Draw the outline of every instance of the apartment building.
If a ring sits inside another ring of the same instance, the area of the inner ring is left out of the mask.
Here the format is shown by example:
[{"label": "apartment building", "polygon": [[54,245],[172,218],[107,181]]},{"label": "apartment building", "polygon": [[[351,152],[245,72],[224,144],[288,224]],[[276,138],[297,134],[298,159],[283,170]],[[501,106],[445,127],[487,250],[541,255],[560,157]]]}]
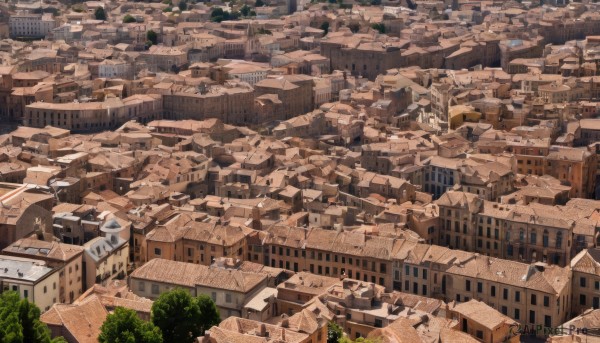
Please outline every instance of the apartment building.
[{"label": "apartment building", "polygon": [[48,242],[30,238],[23,238],[13,243],[3,250],[2,255],[14,256],[18,257],[34,259],[44,261],[48,267],[58,271],[59,279],[59,302],[64,303],[71,303],[81,295],[84,290],[83,285],[83,255],[84,247],[56,242]]},{"label": "apartment building", "polygon": [[275,78],[268,78],[258,82],[254,85],[256,96],[268,94],[275,94],[282,103],[282,113],[286,116],[281,120],[289,119],[299,115],[307,113],[313,110],[313,78],[305,75],[285,75]]},{"label": "apartment building", "polygon": [[189,291],[192,296],[203,294],[210,295],[219,310],[222,320],[231,316],[241,317],[243,308],[246,303],[267,286],[267,275],[259,273],[245,272],[237,270],[215,268],[189,263],[168,260],[156,258],[139,267],[130,275],[129,282],[130,289],[138,296],[154,299],[158,298],[160,294],[176,287]]},{"label": "apartment building", "polygon": [[256,119],[253,114],[254,102],[254,89],[241,86],[237,87],[213,87],[204,92],[199,92],[195,93],[174,91],[163,96],[164,108],[164,116],[168,119],[184,119],[203,120],[213,118],[218,119],[227,124],[242,124],[247,125],[251,123],[255,123]]},{"label": "apartment building", "polygon": [[9,17],[9,30],[11,38],[43,38],[50,33],[53,29],[57,27],[57,23],[50,12],[43,14],[14,14]]},{"label": "apartment building", "polygon": [[24,111],[23,122],[24,126],[38,127],[42,128],[48,125],[79,132],[91,132],[117,128],[129,120],[136,120],[145,123],[162,117],[162,98],[158,95],[133,95],[124,99],[114,98],[108,98],[101,102],[83,102],[57,103],[35,102],[26,106]]},{"label": "apartment building", "polygon": [[149,50],[141,53],[140,57],[147,65],[150,70],[154,72],[172,72],[177,71],[188,63],[187,52],[182,48],[178,47],[156,46],[152,46]]},{"label": "apartment building", "polygon": [[595,190],[596,180],[595,176],[597,163],[597,155],[588,151],[584,148],[571,148],[567,147],[551,146],[550,138],[544,138],[540,139],[525,139],[507,140],[508,146],[508,150],[514,153],[517,160],[517,172],[521,174],[531,174],[541,176],[547,174],[570,184],[572,188],[569,195],[572,197],[593,197]]},{"label": "apartment building", "polygon": [[497,311],[483,302],[472,299],[467,302],[457,304],[450,309],[451,316],[459,322],[460,330],[467,333],[483,342],[490,343],[495,343],[508,342],[515,343],[520,342],[520,336],[514,328],[519,324],[509,317]]},{"label": "apartment building", "polygon": [[60,285],[60,270],[47,266],[46,262],[36,259],[26,258],[11,256],[0,256],[0,268],[3,272],[0,276],[0,290],[5,291],[11,290],[18,293],[21,298],[31,301],[43,311],[50,309],[55,302],[59,301]]},{"label": "apartment building", "polygon": [[238,259],[242,259],[248,254],[247,241],[247,236],[251,234],[253,230],[241,225],[222,225],[194,221],[184,216],[178,216],[155,228],[146,235],[145,244],[143,248],[147,253],[145,261],[160,258],[176,261],[181,261],[209,266],[217,259],[222,257]]},{"label": "apartment building", "polygon": [[581,199],[570,200],[565,206],[556,206],[533,203],[527,205],[501,204],[482,200],[473,194],[460,191],[449,191],[436,201],[440,212],[440,241],[452,248],[478,252],[490,256],[519,261],[539,261],[566,266],[574,255],[594,242],[593,231],[588,221],[598,206],[595,201],[580,201]]},{"label": "apartment building", "polygon": [[571,309],[574,316],[579,315],[592,308],[596,309],[600,308],[600,251],[598,248],[583,250],[571,260],[572,278],[572,305]]},{"label": "apartment building", "polygon": [[99,229],[106,236],[99,236],[89,241],[83,245],[84,251],[83,273],[85,282],[84,290],[96,284],[100,284],[104,285],[112,279],[123,279],[127,274],[129,259],[129,241],[120,237],[120,233],[125,230],[129,230],[129,227],[121,226],[118,221],[114,219],[110,219]]},{"label": "apartment building", "polygon": [[290,316],[300,311],[312,300],[316,297],[324,293],[332,286],[340,282],[338,278],[317,275],[305,272],[299,272],[277,286],[277,295],[276,302],[277,310],[279,315],[285,314]]},{"label": "apartment building", "polygon": [[[393,288],[392,272],[393,268],[392,258],[401,248],[405,241],[415,239],[407,235],[399,239],[369,235],[363,233],[341,232],[316,228],[311,229],[277,226],[265,230],[268,234],[263,243],[265,251],[262,256],[266,265],[297,271],[308,271],[314,274],[335,277],[344,276],[355,279],[378,284],[389,290]],[[259,250],[254,245],[252,251]],[[261,262],[260,258],[256,262]]]}]

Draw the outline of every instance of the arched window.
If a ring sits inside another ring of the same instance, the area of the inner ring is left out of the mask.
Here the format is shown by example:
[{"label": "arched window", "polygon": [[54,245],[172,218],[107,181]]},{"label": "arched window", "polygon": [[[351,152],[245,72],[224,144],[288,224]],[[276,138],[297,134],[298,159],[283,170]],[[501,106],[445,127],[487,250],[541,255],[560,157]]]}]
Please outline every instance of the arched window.
[{"label": "arched window", "polygon": [[556,248],[561,248],[562,246],[562,233],[560,230],[558,233],[557,231],[556,238]]},{"label": "arched window", "polygon": [[544,230],[543,233],[543,247],[545,248],[549,246],[549,235],[547,230]]},{"label": "arched window", "polygon": [[519,234],[519,240],[520,242],[524,242],[525,235],[524,234],[524,230],[522,229],[520,229]]}]

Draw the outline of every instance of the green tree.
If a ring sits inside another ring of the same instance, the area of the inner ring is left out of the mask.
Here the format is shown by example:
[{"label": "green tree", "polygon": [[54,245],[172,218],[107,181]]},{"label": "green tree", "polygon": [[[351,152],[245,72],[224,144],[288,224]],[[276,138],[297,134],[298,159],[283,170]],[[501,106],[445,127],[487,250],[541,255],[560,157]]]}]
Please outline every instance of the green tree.
[{"label": "green tree", "polygon": [[147,40],[151,42],[154,45],[158,44],[157,43],[158,36],[157,36],[156,32],[152,30],[148,30],[146,36]]},{"label": "green tree", "polygon": [[165,8],[164,7],[163,12],[172,12],[172,8],[173,7],[169,6]]},{"label": "green tree", "polygon": [[194,298],[185,290],[178,289],[164,293],[155,301],[152,307],[152,320],[155,325],[160,328],[163,334],[163,338],[165,342],[173,342],[190,343],[194,342],[196,337],[203,335],[205,330],[214,325],[219,323],[219,316],[213,301],[207,297],[202,297]]},{"label": "green tree", "polygon": [[372,28],[378,31],[383,34],[384,33],[386,32],[385,25],[382,23],[375,23],[371,25]]},{"label": "green tree", "polygon": [[360,24],[356,22],[352,22],[347,25],[347,26],[351,31],[353,33],[357,33],[360,29]]},{"label": "green tree", "polygon": [[178,5],[177,7],[182,11],[186,11],[188,7],[187,2],[186,0],[181,0]]},{"label": "green tree", "polygon": [[96,12],[94,12],[94,16],[96,16],[96,19],[101,20],[106,20],[106,12],[104,12],[104,7],[98,7],[97,9],[96,7]]},{"label": "green tree", "polygon": [[329,30],[329,26],[330,26],[329,22],[326,21],[324,22],[320,25],[320,29],[324,31],[323,36],[327,35]]},{"label": "green tree", "polygon": [[240,12],[244,17],[248,17],[250,13],[251,9],[250,7],[245,4],[241,7]]},{"label": "green tree", "polygon": [[21,299],[16,292],[8,291],[0,294],[0,342],[7,343],[54,343],[65,342],[62,337],[51,339],[50,331],[45,324],[40,321],[40,310],[35,304],[31,303],[26,299]]},{"label": "green tree", "polygon": [[343,336],[343,331],[341,327],[334,322],[330,322],[328,325],[328,332],[327,343],[338,343]]},{"label": "green tree", "polygon": [[105,11],[103,7],[98,7],[95,11],[95,18],[98,20],[103,20],[103,21],[107,19]]},{"label": "green tree", "polygon": [[255,7],[261,7],[265,6],[265,4],[263,0],[256,0],[255,3]]},{"label": "green tree", "polygon": [[200,312],[200,321],[201,325],[200,336],[204,335],[205,331],[211,327],[219,324],[221,320],[220,319],[220,314],[213,300],[206,294],[202,294],[195,299],[199,308]]},{"label": "green tree", "polygon": [[123,19],[123,23],[131,23],[136,22],[136,19],[132,16],[128,14],[126,15],[125,15]]},{"label": "green tree", "polygon": [[98,338],[99,343],[162,343],[163,339],[161,335],[160,329],[149,322],[142,321],[134,310],[126,309],[121,307],[117,307],[113,314],[109,314],[101,327],[101,332]]}]

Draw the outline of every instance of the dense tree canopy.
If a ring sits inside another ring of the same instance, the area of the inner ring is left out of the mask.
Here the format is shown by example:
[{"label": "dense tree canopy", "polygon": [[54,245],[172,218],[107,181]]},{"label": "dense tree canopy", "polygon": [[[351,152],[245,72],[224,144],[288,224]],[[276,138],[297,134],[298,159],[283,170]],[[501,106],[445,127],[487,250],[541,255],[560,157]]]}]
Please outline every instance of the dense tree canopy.
[{"label": "dense tree canopy", "polygon": [[204,335],[204,332],[211,327],[220,323],[220,314],[214,302],[208,295],[202,294],[196,298],[197,303],[200,310],[201,326],[201,331],[200,335]]},{"label": "dense tree canopy", "polygon": [[53,343],[66,342],[61,338],[51,339],[50,331],[46,325],[39,320],[40,316],[40,310],[35,304],[31,303],[26,299],[21,299],[16,292],[8,291],[0,294],[0,342],[5,343]]},{"label": "dense tree canopy", "polygon": [[334,322],[330,322],[328,325],[328,332],[327,343],[338,343],[343,336],[343,331],[341,327],[339,325]]},{"label": "dense tree canopy", "polygon": [[98,7],[95,11],[95,18],[98,20],[105,20],[107,19],[105,11],[103,7]]},{"label": "dense tree canopy", "polygon": [[132,16],[128,14],[126,15],[125,15],[123,19],[123,23],[131,23],[136,22],[136,19]]},{"label": "dense tree canopy", "polygon": [[195,341],[196,337],[204,335],[204,331],[220,322],[218,311],[212,299],[207,296],[203,295],[197,298],[192,297],[187,291],[181,289],[177,289],[172,291],[164,293],[155,301],[152,307],[152,320],[155,325],[160,328],[163,334],[163,338],[165,342],[172,342],[191,343]]},{"label": "dense tree canopy", "polygon": [[158,37],[156,33],[156,32],[152,30],[148,30],[147,33],[147,40],[151,42],[154,46],[155,44],[156,46]]},{"label": "dense tree canopy", "polygon": [[372,28],[378,31],[380,32],[378,33],[384,33],[386,32],[385,25],[382,23],[375,23],[371,25]]},{"label": "dense tree canopy", "polygon": [[188,7],[187,2],[186,0],[181,0],[178,5],[177,7],[182,11],[186,11]]},{"label": "dense tree canopy", "polygon": [[163,339],[160,330],[150,322],[146,322],[140,319],[134,310],[117,307],[113,314],[109,314],[101,328],[101,332],[98,339],[100,343],[162,343]]}]

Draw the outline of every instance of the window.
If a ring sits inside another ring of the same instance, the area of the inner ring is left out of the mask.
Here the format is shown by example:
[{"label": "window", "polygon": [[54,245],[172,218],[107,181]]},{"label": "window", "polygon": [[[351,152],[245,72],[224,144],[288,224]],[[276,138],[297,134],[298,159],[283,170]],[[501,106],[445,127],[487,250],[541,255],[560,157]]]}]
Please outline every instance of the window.
[{"label": "window", "polygon": [[516,291],[515,294],[515,300],[516,302],[520,302],[520,291]]},{"label": "window", "polygon": [[26,298],[27,300],[28,296],[28,290],[24,290],[24,298]]},{"label": "window", "polygon": [[385,263],[381,263],[380,266],[380,273],[386,273],[387,270],[386,265]]},{"label": "window", "polygon": [[535,294],[531,294],[531,305],[537,305],[537,298]]},{"label": "window", "polygon": [[217,298],[217,296],[216,292],[211,292],[211,297],[214,302],[216,302]]},{"label": "window", "polygon": [[142,292],[145,292],[145,284],[144,282],[140,282],[138,285],[138,290]]},{"label": "window", "polygon": [[418,277],[418,268],[414,267],[413,268],[413,275],[414,277]]},{"label": "window", "polygon": [[501,313],[505,315],[508,315],[508,311],[507,306],[502,306],[501,309]]},{"label": "window", "polygon": [[483,291],[483,284],[480,282],[478,282],[477,285],[477,291],[478,293],[482,293]]},{"label": "window", "polygon": [[410,268],[409,266],[405,266],[405,275],[408,276],[409,276],[410,272]]},{"label": "window", "polygon": [[537,236],[535,231],[532,231],[530,234],[530,244],[536,244],[537,240]]},{"label": "window", "polygon": [[476,337],[481,340],[483,340],[483,331],[481,330],[477,330],[476,333]]},{"label": "window", "polygon": [[496,288],[495,286],[491,286],[491,296],[494,297],[496,296]]},{"label": "window", "polygon": [[159,294],[159,286],[155,284],[152,284],[151,289],[152,294]]},{"label": "window", "polygon": [[508,289],[503,289],[503,298],[504,300],[508,300]]},{"label": "window", "polygon": [[227,303],[231,303],[232,301],[231,294],[227,293],[225,296],[225,300]]},{"label": "window", "polygon": [[536,323],[535,322],[535,311],[531,310],[530,309],[529,316],[529,322],[532,324]]},{"label": "window", "polygon": [[471,291],[471,282],[470,280],[466,280],[466,291]]},{"label": "window", "polygon": [[562,232],[558,231],[560,232],[557,232],[556,237],[556,247],[557,249],[562,247]]},{"label": "window", "polygon": [[586,288],[588,286],[586,285],[587,283],[586,281],[588,280],[584,277],[581,277],[580,280],[580,287]]},{"label": "window", "polygon": [[548,328],[552,327],[552,321],[551,316],[545,315],[544,320],[544,325],[547,329]]},{"label": "window", "polygon": [[546,230],[544,230],[543,235],[543,247],[547,248],[549,244],[549,240],[548,231]]},{"label": "window", "polygon": [[579,301],[580,305],[586,305],[586,295],[582,294],[580,294],[580,298]]},{"label": "window", "polygon": [[600,290],[600,281],[595,281],[594,286],[595,290]]},{"label": "window", "polygon": [[548,296],[544,296],[543,300],[544,306],[545,307],[549,307],[549,298]]},{"label": "window", "polygon": [[520,311],[519,309],[515,309],[514,312],[514,319],[516,320],[520,320]]},{"label": "window", "polygon": [[427,270],[425,269],[422,270],[423,279],[426,280],[427,280]]},{"label": "window", "polygon": [[161,256],[161,249],[159,248],[155,248],[154,250],[154,254],[158,256]]}]

